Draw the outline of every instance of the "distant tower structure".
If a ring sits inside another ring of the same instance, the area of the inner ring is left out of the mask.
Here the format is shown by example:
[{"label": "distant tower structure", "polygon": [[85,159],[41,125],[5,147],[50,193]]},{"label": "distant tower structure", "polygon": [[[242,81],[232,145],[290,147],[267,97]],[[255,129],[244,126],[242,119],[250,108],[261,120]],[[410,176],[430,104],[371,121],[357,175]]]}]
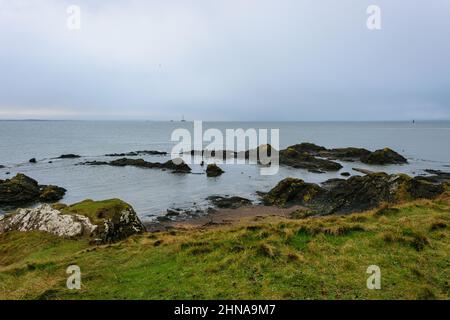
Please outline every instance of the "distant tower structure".
[{"label": "distant tower structure", "polygon": [[182,115],[182,119],[181,122],[186,122],[184,115]]}]

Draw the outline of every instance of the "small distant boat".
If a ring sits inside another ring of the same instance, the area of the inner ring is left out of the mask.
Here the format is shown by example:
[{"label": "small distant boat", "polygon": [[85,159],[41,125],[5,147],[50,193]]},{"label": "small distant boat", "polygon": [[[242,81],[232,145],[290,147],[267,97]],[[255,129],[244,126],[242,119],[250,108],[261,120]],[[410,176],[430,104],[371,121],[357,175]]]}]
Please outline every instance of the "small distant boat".
[{"label": "small distant boat", "polygon": [[184,119],[184,115],[183,114],[181,122],[186,122],[185,117]]}]

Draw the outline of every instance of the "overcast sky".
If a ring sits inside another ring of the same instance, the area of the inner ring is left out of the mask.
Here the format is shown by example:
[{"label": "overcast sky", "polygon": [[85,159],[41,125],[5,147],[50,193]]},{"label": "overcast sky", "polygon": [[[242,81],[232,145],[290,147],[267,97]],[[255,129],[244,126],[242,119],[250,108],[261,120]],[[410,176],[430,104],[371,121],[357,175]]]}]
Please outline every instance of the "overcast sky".
[{"label": "overcast sky", "polygon": [[[0,119],[34,118],[49,119],[138,119],[161,120],[180,119],[183,113],[187,119],[214,120],[379,120],[450,119],[450,0],[219,0],[120,0],[98,1],[84,0],[0,0]],[[371,31],[366,28],[367,8],[371,3],[381,7],[382,30]],[[71,31],[66,27],[67,7],[73,3],[81,8],[81,31]]]}]

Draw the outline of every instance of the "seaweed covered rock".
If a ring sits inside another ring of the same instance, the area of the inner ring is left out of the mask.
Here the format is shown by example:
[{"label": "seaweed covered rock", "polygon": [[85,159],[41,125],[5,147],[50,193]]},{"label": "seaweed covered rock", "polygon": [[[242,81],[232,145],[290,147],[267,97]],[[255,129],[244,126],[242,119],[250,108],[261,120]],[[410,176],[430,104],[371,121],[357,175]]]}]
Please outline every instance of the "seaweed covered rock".
[{"label": "seaweed covered rock", "polygon": [[328,150],[325,147],[316,145],[316,144],[305,142],[304,143],[298,144],[288,147],[289,148],[293,149],[300,153],[308,153],[312,155],[317,155],[323,152]]},{"label": "seaweed covered rock", "polygon": [[169,153],[153,150],[141,150],[139,151],[135,151],[124,153],[117,153],[107,154],[104,156],[113,157],[120,157],[133,156],[150,155],[165,156]]},{"label": "seaweed covered rock", "polygon": [[217,177],[223,174],[224,172],[222,169],[215,164],[208,164],[206,171],[207,177]]},{"label": "seaweed covered rock", "polygon": [[181,158],[170,160],[164,163],[154,162],[149,162],[142,159],[121,158],[109,162],[103,161],[91,161],[80,163],[82,165],[107,165],[121,167],[129,166],[133,166],[141,168],[148,168],[153,169],[153,168],[166,170],[170,170],[175,173],[190,173],[191,169]]},{"label": "seaweed covered rock", "polygon": [[328,171],[337,171],[341,169],[342,165],[336,162],[330,160],[317,158],[309,153],[305,152],[299,152],[297,149],[289,147],[289,148],[280,151],[279,156],[279,163],[285,165],[290,166],[295,168],[299,168],[311,170]]},{"label": "seaweed covered rock", "polygon": [[398,153],[389,148],[385,148],[383,149],[377,150],[365,156],[361,157],[361,161],[368,164],[375,165],[398,164],[402,164],[407,163],[407,159]]},{"label": "seaweed covered rock", "polygon": [[0,180],[0,205],[16,205],[39,201],[47,202],[58,201],[63,197],[66,191],[64,188],[53,186],[39,185],[37,181],[23,174],[18,174],[14,177],[6,180]]},{"label": "seaweed covered rock", "polygon": [[397,174],[389,175],[385,173],[373,173],[363,176],[355,176],[343,181],[332,187],[327,195],[327,200],[329,207],[329,213],[347,213],[367,210],[375,208],[385,202],[390,203],[395,203],[422,198],[430,199],[436,197],[445,191],[441,184],[433,184],[422,181],[416,178],[412,178],[404,174]]},{"label": "seaweed covered rock", "polygon": [[213,196],[211,196],[206,199],[210,201],[217,207],[223,209],[227,208],[232,209],[236,209],[240,207],[251,205],[253,203],[248,199],[244,198],[235,196],[231,197]]},{"label": "seaweed covered rock", "polygon": [[60,156],[56,159],[76,159],[81,157],[80,155],[74,154],[64,154]]},{"label": "seaweed covered rock", "polygon": [[428,169],[424,171],[431,175],[417,177],[417,179],[418,179],[432,183],[437,183],[450,182],[450,173],[439,170]]},{"label": "seaweed covered rock", "polygon": [[58,201],[63,198],[66,192],[66,189],[56,186],[52,185],[48,185],[46,186],[42,186],[41,191],[39,196],[39,200],[42,202],[54,202]]},{"label": "seaweed covered rock", "polygon": [[313,210],[317,214],[321,214],[325,215],[334,213],[341,214],[364,211],[378,207],[383,203],[396,203],[404,201],[408,201],[421,198],[432,199],[443,193],[446,190],[444,184],[436,184],[425,181],[417,177],[413,178],[403,174],[397,174],[389,175],[385,173],[373,173],[363,176],[354,176],[348,179],[332,179],[325,182],[320,186],[315,184],[307,183],[300,179],[288,178],[283,180],[268,193],[262,197],[265,205],[272,205],[285,206],[298,204],[303,205]]},{"label": "seaweed covered rock", "polygon": [[298,204],[305,205],[314,201],[325,194],[326,190],[321,187],[317,184],[307,183],[300,179],[292,178],[286,178],[278,183],[274,188],[264,195],[262,200],[265,205],[271,205],[284,206]]},{"label": "seaweed covered rock", "polygon": [[51,233],[58,236],[71,238],[86,237],[91,238],[93,242],[100,243],[106,243],[115,242],[126,238],[132,235],[144,232],[145,228],[130,205],[118,199],[111,199],[113,200],[99,201],[88,200],[69,206],[58,204],[53,206],[47,205],[42,205],[36,208],[30,209],[20,209],[16,212],[5,217],[0,220],[0,233],[11,231],[42,231]]},{"label": "seaweed covered rock", "polygon": [[318,155],[329,158],[330,159],[338,159],[346,161],[351,161],[355,160],[360,159],[371,154],[372,153],[368,150],[363,148],[348,147],[346,148],[336,148],[320,152]]},{"label": "seaweed covered rock", "polygon": [[170,160],[160,165],[160,168],[172,170],[172,172],[177,173],[190,173],[192,169],[180,158],[172,160]]},{"label": "seaweed covered rock", "polygon": [[322,146],[319,146],[312,143],[301,143],[288,147],[286,150],[292,149],[301,154],[307,154],[310,156],[324,158],[331,160],[353,161],[358,160],[368,164],[378,165],[399,164],[407,163],[407,159],[396,152],[388,148],[377,150],[373,152],[363,148],[352,147],[328,149]]}]

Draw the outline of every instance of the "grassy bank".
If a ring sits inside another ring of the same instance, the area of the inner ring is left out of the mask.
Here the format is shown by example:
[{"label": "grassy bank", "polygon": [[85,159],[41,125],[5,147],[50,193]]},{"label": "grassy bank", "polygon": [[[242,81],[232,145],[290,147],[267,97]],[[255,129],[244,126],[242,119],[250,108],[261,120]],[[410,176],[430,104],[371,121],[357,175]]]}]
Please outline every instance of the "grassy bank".
[{"label": "grassy bank", "polygon": [[[157,233],[140,235],[112,245],[92,246],[85,240],[66,240],[40,232],[21,233],[15,232],[0,235],[0,299],[9,299],[244,299],[450,299],[450,197],[445,195],[434,201],[421,200],[394,207],[387,207],[361,214],[294,220],[274,217],[211,229]],[[66,268],[73,264],[80,266],[82,274],[82,289],[76,292],[66,289]],[[382,276],[382,290],[368,290],[366,286],[368,265],[379,265]]]}]

